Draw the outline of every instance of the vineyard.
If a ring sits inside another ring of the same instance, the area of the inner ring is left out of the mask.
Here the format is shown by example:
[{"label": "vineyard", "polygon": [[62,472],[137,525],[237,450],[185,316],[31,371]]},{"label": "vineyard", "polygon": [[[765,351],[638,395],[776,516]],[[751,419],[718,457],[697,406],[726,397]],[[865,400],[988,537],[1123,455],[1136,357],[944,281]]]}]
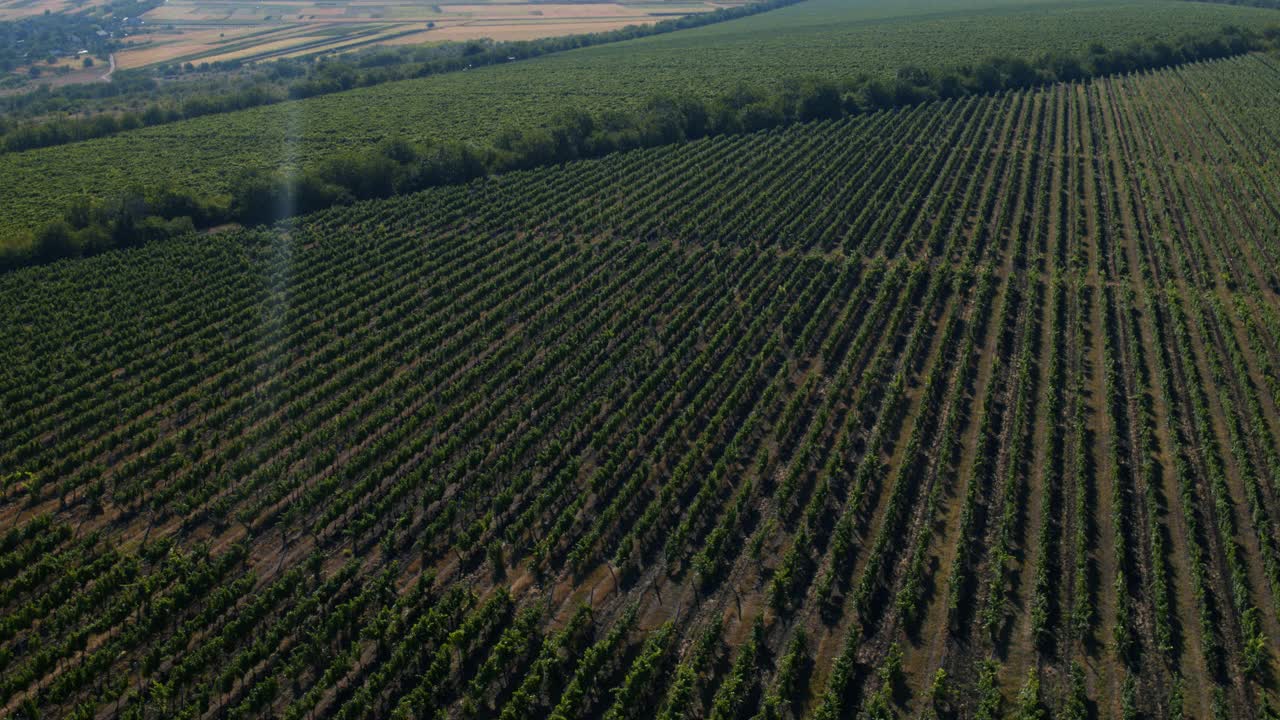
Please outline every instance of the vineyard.
[{"label": "vineyard", "polygon": [[273,228],[193,237],[0,275],[0,438],[0,715],[85,718],[842,718],[846,717],[1269,718],[1280,712],[1280,268],[1280,63],[1262,54],[1153,72],[974,98],[609,156],[325,211]]},{"label": "vineyard", "polygon": [[225,193],[245,169],[310,166],[341,152],[370,147],[389,136],[415,141],[487,142],[505,130],[536,126],[564,108],[593,112],[634,109],[655,93],[713,96],[743,84],[770,84],[806,77],[851,78],[864,73],[888,77],[906,64],[930,68],[976,62],[996,53],[1031,59],[1047,52],[1082,52],[1095,43],[1114,48],[1150,36],[1170,41],[1186,33],[1233,25],[1260,28],[1275,21],[1274,13],[1263,9],[1167,0],[1084,0],[1019,2],[982,0],[977,11],[972,0],[911,0],[891,5],[840,0],[807,0],[803,4],[713,26],[458,73],[391,83],[325,96],[144,128],[88,141],[0,156],[1,246],[13,241],[14,236],[60,215],[66,197],[80,193],[107,197],[136,184]]}]

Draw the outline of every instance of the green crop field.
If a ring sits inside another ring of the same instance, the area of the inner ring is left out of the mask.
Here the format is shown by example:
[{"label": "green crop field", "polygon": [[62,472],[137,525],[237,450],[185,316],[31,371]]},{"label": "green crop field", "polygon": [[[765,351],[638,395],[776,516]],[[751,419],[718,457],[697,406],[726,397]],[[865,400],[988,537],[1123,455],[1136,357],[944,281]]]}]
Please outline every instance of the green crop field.
[{"label": "green crop field", "polygon": [[1080,51],[1095,43],[1116,47],[1146,36],[1169,38],[1230,23],[1256,27],[1273,21],[1268,10],[1174,0],[1027,2],[1004,0],[949,0],[940,4],[918,0],[892,4],[838,0],[810,0],[795,6],[704,28],[560,54],[535,60],[391,84],[334,95],[170,124],[75,144],[0,156],[0,241],[59,215],[68,198],[83,193],[108,196],[136,183],[220,192],[245,168],[276,168],[309,163],[340,151],[365,147],[383,138],[488,140],[505,128],[537,126],[565,107],[598,111],[632,108],[654,93],[716,94],[743,82],[766,85],[806,76],[847,77],[863,73],[886,75],[909,63],[931,68],[972,62],[997,53],[1031,58],[1049,51]]},{"label": "green crop field", "polygon": [[1257,55],[959,100],[624,153],[322,211],[270,228],[191,236],[0,275],[0,479],[0,712],[18,717],[541,718],[1275,718],[1280,666],[1280,201],[1280,61]]}]

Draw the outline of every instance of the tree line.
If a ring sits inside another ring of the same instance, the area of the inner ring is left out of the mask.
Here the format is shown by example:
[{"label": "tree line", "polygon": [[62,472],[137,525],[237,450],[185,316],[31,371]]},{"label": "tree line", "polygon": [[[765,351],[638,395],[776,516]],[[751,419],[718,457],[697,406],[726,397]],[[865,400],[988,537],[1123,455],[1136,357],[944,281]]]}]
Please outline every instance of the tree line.
[{"label": "tree line", "polygon": [[1280,0],[1203,0],[1201,1],[1223,4],[1274,9],[1280,9]]},{"label": "tree line", "polygon": [[760,131],[792,123],[837,119],[942,99],[952,99],[1227,57],[1279,46],[1280,25],[1260,32],[1228,26],[1218,31],[1185,36],[1176,42],[1151,41],[1110,49],[1095,44],[1081,55],[1048,54],[1031,61],[1010,57],[994,57],[979,63],[932,71],[913,66],[900,68],[890,80],[863,76],[842,80],[811,78],[769,89],[744,85],[707,100],[691,96],[656,96],[632,112],[613,111],[598,114],[568,109],[540,127],[508,129],[485,148],[457,141],[416,144],[392,137],[366,151],[347,152],[310,167],[276,171],[248,170],[234,182],[229,196],[170,188],[132,188],[108,199],[75,198],[60,218],[35,231],[28,242],[8,249],[0,258],[0,268],[10,268],[126,247],[226,223],[263,224],[333,206],[466,182],[490,174],[541,167],[628,150],[685,142],[705,137]]}]

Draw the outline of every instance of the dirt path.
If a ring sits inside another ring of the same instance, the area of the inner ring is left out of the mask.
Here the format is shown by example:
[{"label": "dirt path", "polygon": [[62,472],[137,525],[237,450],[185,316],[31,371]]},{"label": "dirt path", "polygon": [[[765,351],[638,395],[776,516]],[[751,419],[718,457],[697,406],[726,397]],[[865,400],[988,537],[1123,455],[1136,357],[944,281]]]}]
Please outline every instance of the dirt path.
[{"label": "dirt path", "polygon": [[[1115,429],[1124,433],[1121,451],[1128,470],[1123,477],[1129,481],[1128,495],[1122,515],[1132,518],[1122,542],[1130,549],[1125,573],[1130,601],[1131,639],[1141,647],[1154,649],[1161,645],[1154,634],[1157,621],[1152,577],[1154,572],[1152,528],[1158,521],[1148,510],[1146,484],[1152,480],[1142,469],[1152,462],[1149,447],[1135,448],[1139,438],[1142,410],[1137,396],[1147,389],[1139,386],[1140,345],[1129,308],[1129,293],[1136,288],[1144,291],[1142,266],[1142,252],[1150,235],[1142,205],[1140,185],[1135,193],[1134,180],[1137,176],[1132,145],[1139,133],[1127,134],[1120,103],[1113,92],[1100,93],[1101,129],[1106,136],[1106,161],[1110,168],[1112,186],[1118,201],[1113,209],[1119,215],[1123,236],[1113,255],[1114,275],[1123,284],[1124,292],[1111,294],[1119,385],[1118,401],[1122,407],[1121,427]],[[1147,705],[1161,709],[1167,696],[1167,665],[1138,659],[1134,671],[1144,676],[1142,691],[1150,696]],[[1137,658],[1151,657],[1139,651]]]},{"label": "dirt path", "polygon": [[[957,637],[948,630],[948,582],[958,546],[962,511],[969,484],[976,481],[972,471],[975,459],[979,418],[985,397],[999,390],[992,383],[1000,384],[993,361],[1003,328],[989,327],[981,351],[960,443],[960,456],[953,471],[958,477],[951,500],[943,503],[938,534],[930,554],[931,590],[927,595],[918,637],[925,638],[922,644],[907,643],[904,648],[904,666],[914,677],[930,677],[937,668],[945,666],[949,652],[957,646]],[[988,195],[1004,185],[1003,175],[996,174],[1001,163],[992,162],[986,172],[976,206],[965,210],[970,214],[963,230],[972,244],[977,241],[975,226],[981,220],[976,216]],[[1011,149],[1022,126],[1013,121],[1020,114],[1012,109],[1004,114],[1005,120],[991,153],[994,158]],[[992,308],[1002,307],[1012,283],[1017,281],[1011,254],[1006,253],[996,277],[1001,280],[991,303]],[[1004,175],[1012,171],[1005,166]]]},{"label": "dirt path", "polygon": [[[978,431],[977,418],[984,397],[991,392],[995,367],[992,361],[1000,333],[998,328],[989,328],[981,349],[964,424],[965,428],[960,440],[960,456],[951,472],[957,476],[952,492],[945,494],[940,515],[940,529],[932,546],[929,564],[932,590],[925,594],[926,610],[920,625],[919,636],[924,639],[921,644],[907,643],[904,647],[904,666],[913,677],[929,677],[942,663],[945,652],[953,637],[948,630],[947,577],[955,559],[964,497],[973,478],[970,469],[973,465]],[[1009,279],[1007,275],[992,300],[992,307],[998,307],[1009,290]]]},{"label": "dirt path", "polygon": [[111,82],[112,76],[116,69],[116,61],[114,53],[109,55],[109,67],[106,73],[101,76],[100,80],[104,82]]},{"label": "dirt path", "polygon": [[[1163,520],[1169,539],[1166,557],[1169,562],[1171,595],[1170,620],[1174,628],[1174,660],[1169,663],[1175,673],[1184,677],[1196,677],[1208,671],[1201,635],[1197,630],[1199,601],[1192,586],[1189,545],[1194,542],[1182,514],[1170,505],[1178,499],[1179,491],[1172,469],[1174,460],[1170,452],[1173,446],[1170,434],[1173,426],[1168,407],[1162,402],[1157,401],[1152,387],[1142,387],[1142,391],[1150,400],[1154,441],[1151,450],[1156,467],[1153,479],[1163,507]],[[1152,320],[1143,308],[1139,312],[1135,326],[1141,345],[1146,348],[1144,373],[1148,378],[1157,376],[1151,353],[1162,352],[1152,330]],[[1195,717],[1208,717],[1211,712],[1210,698],[1204,683],[1185,683],[1184,690],[1187,707]]]},{"label": "dirt path", "polygon": [[[1038,542],[1045,519],[1046,504],[1051,500],[1050,484],[1055,481],[1046,467],[1054,422],[1041,411],[1048,403],[1051,384],[1046,349],[1053,346],[1052,332],[1056,332],[1050,283],[1040,276],[1027,292],[1040,306],[1030,319],[1034,359],[1026,427],[1020,430],[1025,447],[1021,455],[1031,460],[1017,470],[1024,486],[1020,491],[1020,507],[1008,577],[1008,619],[997,653],[1003,656],[1001,682],[1013,695],[1025,681],[1028,668],[1039,666],[1040,654],[1031,635],[1031,603],[1034,592],[1035,570],[1043,560]],[[1053,257],[1054,249],[1048,246],[1047,221],[1059,198],[1049,190],[1057,181],[1057,159],[1060,146],[1059,104],[1062,100],[1059,92],[1042,96],[1040,133],[1028,158],[1037,160],[1024,186],[1029,190],[1028,207],[1024,209],[1032,219],[1022,240],[1029,250],[1013,254],[1026,256],[1030,267],[1042,267],[1044,256]],[[1041,152],[1046,147],[1051,153]]]},{"label": "dirt path", "polygon": [[[1105,401],[1105,371],[1102,285],[1104,281],[1100,246],[1109,218],[1100,217],[1103,201],[1097,162],[1100,153],[1097,118],[1093,116],[1094,104],[1090,97],[1093,86],[1081,88],[1084,111],[1080,118],[1082,147],[1093,161],[1085,163],[1085,178],[1087,237],[1087,262],[1085,284],[1090,290],[1086,328],[1085,394],[1087,431],[1094,440],[1091,449],[1094,455],[1091,492],[1093,497],[1090,512],[1094,520],[1089,545],[1093,552],[1091,575],[1095,598],[1091,633],[1080,639],[1087,656],[1082,659],[1096,689],[1092,695],[1115,699],[1120,697],[1120,679],[1123,674],[1107,648],[1114,633],[1116,614],[1116,599],[1113,581],[1116,571],[1115,529],[1111,527],[1114,473],[1111,446],[1115,441],[1109,415],[1102,406]],[[1118,705],[1104,710],[1104,716],[1116,715]],[[1108,235],[1106,242],[1114,242],[1116,238]]]}]

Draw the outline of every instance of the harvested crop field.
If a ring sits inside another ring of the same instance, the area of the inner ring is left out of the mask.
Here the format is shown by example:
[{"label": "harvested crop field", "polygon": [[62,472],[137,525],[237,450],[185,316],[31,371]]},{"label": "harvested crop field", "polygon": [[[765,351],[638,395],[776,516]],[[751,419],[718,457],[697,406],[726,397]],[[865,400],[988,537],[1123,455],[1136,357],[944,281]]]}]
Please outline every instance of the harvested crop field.
[{"label": "harvested crop field", "polygon": [[603,2],[574,4],[534,3],[426,4],[411,2],[249,2],[245,0],[170,0],[143,16],[152,28],[134,48],[120,54],[121,67],[134,68],[165,62],[260,61],[306,54],[343,51],[370,45],[438,42],[479,39],[518,40],[615,29],[634,24],[646,24],[677,15],[699,13],[737,4],[692,1],[659,5]]}]

